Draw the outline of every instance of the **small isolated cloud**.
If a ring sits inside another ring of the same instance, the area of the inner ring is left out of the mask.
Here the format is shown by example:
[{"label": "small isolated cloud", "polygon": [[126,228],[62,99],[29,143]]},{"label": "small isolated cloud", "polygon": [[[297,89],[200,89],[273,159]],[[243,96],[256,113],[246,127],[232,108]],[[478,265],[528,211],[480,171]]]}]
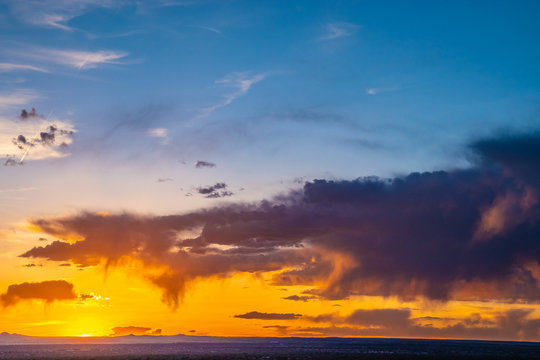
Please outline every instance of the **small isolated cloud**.
[{"label": "small isolated cloud", "polygon": [[85,301],[85,300],[94,298],[94,295],[90,294],[80,294],[79,297],[80,300]]},{"label": "small isolated cloud", "polygon": [[162,139],[161,142],[164,145],[168,144],[169,140],[168,135],[167,137],[168,131],[166,128],[153,128],[148,130],[147,131],[147,135],[153,137]]},{"label": "small isolated cloud", "polygon": [[23,265],[25,267],[40,267],[43,265],[39,264],[39,265],[34,263],[31,263]]},{"label": "small isolated cloud", "polygon": [[149,129],[147,132],[148,135],[153,137],[166,138],[167,136],[168,130],[165,128],[152,128],[154,129]]},{"label": "small isolated cloud", "polygon": [[370,88],[366,89],[366,94],[371,95],[376,95],[381,93],[392,92],[398,90],[398,87],[396,86],[392,86],[394,87],[388,87],[374,88]]},{"label": "small isolated cloud", "polygon": [[330,23],[326,25],[325,34],[318,39],[321,41],[328,41],[337,39],[351,36],[355,34],[361,27],[361,26],[355,24],[344,22],[338,23]]},{"label": "small isolated cloud", "polygon": [[162,329],[157,329],[155,330],[154,330],[150,333],[153,335],[161,335],[162,333]]},{"label": "small isolated cloud", "polygon": [[63,280],[49,280],[51,281],[35,282],[28,282],[10,285],[5,293],[0,295],[0,304],[4,307],[13,306],[21,301],[30,300],[41,300],[47,303],[50,303],[55,301],[70,300],[76,299],[77,296],[73,288],[73,284]]},{"label": "small isolated cloud", "polygon": [[211,168],[216,167],[216,164],[211,162],[200,160],[199,160],[193,165],[197,168]]},{"label": "small isolated cloud", "polygon": [[35,117],[39,116],[35,108],[31,108],[31,110],[29,111],[25,109],[22,109],[20,114],[19,117],[22,120],[26,120],[29,118]]},{"label": "small isolated cloud", "polygon": [[243,314],[238,314],[233,317],[247,319],[270,320],[291,320],[300,318],[302,316],[301,314],[287,313],[262,313],[257,311],[254,311]]},{"label": "small isolated cloud", "polygon": [[215,81],[216,84],[218,84],[235,89],[232,93],[225,95],[222,101],[214,105],[204,108],[199,116],[199,118],[207,117],[208,116],[218,109],[229,105],[238,98],[246,94],[251,88],[255,84],[263,80],[268,75],[264,74],[255,74],[253,75],[248,72],[235,72]]},{"label": "small isolated cloud", "polygon": [[25,71],[30,71],[43,72],[45,73],[50,72],[48,70],[38,67],[30,65],[24,64],[2,63],[0,63],[0,72],[4,72]]},{"label": "small isolated cloud", "polygon": [[157,182],[161,183],[163,182],[174,181],[174,179],[170,178],[158,178]]},{"label": "small isolated cloud", "polygon": [[136,335],[148,335],[148,332],[152,329],[148,327],[130,326],[125,326],[123,327],[115,327],[111,329],[114,333],[109,336],[117,336]]},{"label": "small isolated cloud", "polygon": [[227,190],[227,185],[224,183],[217,183],[214,185],[205,187],[201,187],[197,188],[197,192],[202,195],[205,195],[206,198],[215,198],[226,197],[234,195],[233,193]]},{"label": "small isolated cloud", "polygon": [[304,295],[300,296],[296,295],[291,295],[293,296],[284,297],[283,299],[289,300],[306,302],[310,300],[313,300],[319,298],[316,296],[312,296]]}]

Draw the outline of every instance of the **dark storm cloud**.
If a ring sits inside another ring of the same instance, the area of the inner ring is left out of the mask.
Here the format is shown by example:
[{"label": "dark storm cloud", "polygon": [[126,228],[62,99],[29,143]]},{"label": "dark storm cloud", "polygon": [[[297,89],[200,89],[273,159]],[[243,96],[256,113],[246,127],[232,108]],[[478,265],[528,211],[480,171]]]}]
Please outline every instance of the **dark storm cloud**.
[{"label": "dark storm cloud", "polygon": [[5,293],[0,295],[0,302],[4,308],[5,307],[16,305],[18,302],[26,300],[42,300],[49,304],[54,301],[69,300],[77,299],[77,296],[73,289],[73,284],[63,280],[50,280],[52,281],[34,282],[28,282],[10,285]]},{"label": "dark storm cloud", "polygon": [[[75,234],[85,239],[72,244],[62,239],[28,251],[21,256],[71,262],[84,266],[100,264],[115,265],[123,257],[134,257],[150,264],[168,266],[169,270],[161,275],[144,275],[164,291],[164,300],[174,305],[185,289],[185,283],[199,277],[222,275],[236,271],[263,271],[289,268],[275,276],[273,285],[326,285],[307,294],[336,300],[353,295],[399,296],[402,300],[423,297],[444,301],[451,299],[470,300],[539,301],[540,253],[540,171],[538,167],[540,135],[481,140],[470,146],[477,160],[473,167],[459,170],[416,173],[391,179],[367,178],[337,181],[317,180],[306,182],[303,188],[258,204],[234,204],[180,215],[162,216],[111,215],[106,217],[88,213],[57,219],[37,219],[31,222],[44,232],[61,239]],[[225,183],[201,189],[204,195],[223,190]],[[191,231],[191,236],[178,236]]]},{"label": "dark storm cloud", "polygon": [[300,318],[302,316],[301,314],[287,313],[262,313],[257,311],[254,311],[243,314],[234,315],[234,317],[239,318],[247,319],[270,320],[291,320]]},{"label": "dark storm cloud", "polygon": [[205,187],[201,187],[197,188],[197,190],[199,193],[200,194],[207,195],[211,194],[220,189],[224,189],[228,186],[224,183],[216,183],[216,184],[211,186]]},{"label": "dark storm cloud", "polygon": [[[434,326],[430,323],[419,321],[427,318],[412,318],[410,309],[373,309],[369,310],[359,309],[346,316],[342,316],[334,314],[325,314],[314,317],[305,317],[306,320],[321,323],[328,323],[332,325],[327,327],[321,326],[304,328],[294,330],[298,334],[312,334],[328,336],[378,336],[432,338],[449,338],[533,340],[537,340],[540,335],[540,319],[531,317],[533,310],[517,308],[497,313],[491,318],[484,318],[479,314],[475,314],[470,318],[461,319],[451,318],[435,318],[431,320],[443,320],[442,325]],[[289,335],[294,332],[288,331]]]},{"label": "dark storm cloud", "polygon": [[217,183],[214,185],[205,187],[201,187],[197,188],[197,192],[202,195],[205,195],[206,198],[215,198],[228,197],[234,195],[231,191],[227,190],[227,185],[224,183]]},{"label": "dark storm cloud", "polygon": [[216,164],[211,162],[200,160],[199,160],[195,163],[195,167],[198,168],[211,168],[216,167]]}]

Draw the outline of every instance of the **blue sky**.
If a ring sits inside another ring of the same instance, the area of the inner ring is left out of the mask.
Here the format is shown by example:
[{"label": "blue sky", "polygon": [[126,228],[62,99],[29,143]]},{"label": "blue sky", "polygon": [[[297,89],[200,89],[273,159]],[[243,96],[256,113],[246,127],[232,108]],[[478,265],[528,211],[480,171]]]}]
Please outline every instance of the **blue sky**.
[{"label": "blue sky", "polygon": [[[157,201],[151,211],[165,211],[171,207],[200,206],[225,199],[187,199],[185,194],[200,186],[226,181],[241,200],[252,200],[278,193],[314,178],[353,178],[370,175],[387,176],[468,166],[466,145],[477,138],[505,131],[527,132],[537,128],[540,90],[540,50],[536,43],[540,33],[537,2],[466,2],[268,1],[154,1],[83,1],[1,1],[0,8],[1,117],[6,128],[4,154],[22,156],[11,142],[11,134],[21,123],[17,118],[22,108],[34,108],[49,121],[61,121],[75,132],[68,147],[53,154],[38,145],[30,150],[24,166],[5,166],[1,170],[6,189],[39,187],[36,182],[48,184],[48,188],[72,188],[73,180],[88,189],[88,194],[101,194],[104,187],[112,187],[104,205],[83,197],[78,202],[52,191],[60,210],[69,204],[117,209],[129,206],[130,184],[160,198],[174,198],[174,205],[163,206],[168,200]],[[217,167],[198,169],[192,166],[198,159],[215,163]],[[83,179],[79,176],[82,169],[89,172]],[[159,178],[173,180],[156,183]]]}]

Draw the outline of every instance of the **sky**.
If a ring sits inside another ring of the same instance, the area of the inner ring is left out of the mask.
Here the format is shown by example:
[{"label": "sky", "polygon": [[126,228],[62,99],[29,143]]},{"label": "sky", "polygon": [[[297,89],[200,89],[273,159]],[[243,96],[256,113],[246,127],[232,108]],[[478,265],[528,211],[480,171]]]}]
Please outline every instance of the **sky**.
[{"label": "sky", "polygon": [[540,341],[540,94],[538,1],[345,1],[77,0],[0,0],[0,332],[39,336],[114,336],[126,334],[241,336],[359,336]]}]

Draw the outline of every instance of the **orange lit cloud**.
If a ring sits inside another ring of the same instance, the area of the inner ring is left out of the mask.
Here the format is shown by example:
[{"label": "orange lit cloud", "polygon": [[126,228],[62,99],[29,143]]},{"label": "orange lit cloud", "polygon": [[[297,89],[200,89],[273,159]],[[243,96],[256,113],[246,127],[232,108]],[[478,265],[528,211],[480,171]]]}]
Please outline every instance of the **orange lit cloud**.
[{"label": "orange lit cloud", "polygon": [[74,291],[73,284],[63,280],[50,280],[52,281],[34,282],[28,282],[10,285],[5,293],[0,295],[0,301],[3,307],[6,307],[16,305],[18,302],[26,300],[41,300],[47,303],[57,301],[77,299],[77,295]]}]

